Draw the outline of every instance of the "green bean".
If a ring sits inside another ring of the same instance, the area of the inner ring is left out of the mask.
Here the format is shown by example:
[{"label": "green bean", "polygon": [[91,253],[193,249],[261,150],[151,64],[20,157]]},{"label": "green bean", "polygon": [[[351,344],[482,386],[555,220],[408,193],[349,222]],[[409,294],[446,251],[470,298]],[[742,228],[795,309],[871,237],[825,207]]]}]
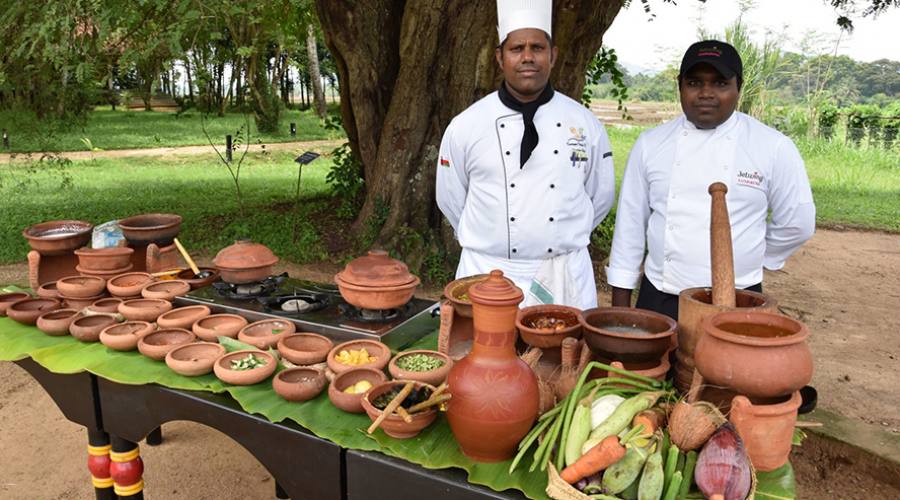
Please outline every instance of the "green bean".
[{"label": "green bean", "polygon": [[688,493],[693,481],[693,476],[698,456],[696,451],[692,450],[687,453],[682,482],[679,489],[678,498],[684,498]]},{"label": "green bean", "polygon": [[533,461],[531,467],[529,468],[529,472],[533,472],[539,465],[543,457],[547,454],[548,450],[552,451],[553,447],[553,441],[555,441],[555,435],[554,431],[558,429],[562,421],[561,419],[555,419],[549,430],[533,455]]},{"label": "green bean", "polygon": [[521,441],[519,445],[519,451],[510,466],[509,471],[511,473],[513,472],[518,464],[525,455],[527,451],[534,442],[539,436],[542,431],[553,421],[547,420],[534,427],[527,437]]},{"label": "green bean", "polygon": [[668,486],[670,483],[672,477],[675,473],[680,451],[676,445],[672,443],[669,448],[667,454],[664,471],[664,482],[666,485],[666,493],[668,493]]},{"label": "green bean", "polygon": [[[559,436],[562,422],[559,418],[557,421],[559,425],[552,427],[550,431],[549,440],[550,445],[546,449],[543,457],[541,457],[540,466],[540,471],[545,471],[554,448],[554,444]],[[561,446],[559,449],[558,455],[563,455]]]},{"label": "green bean", "polygon": [[663,500],[675,500],[681,484],[682,480],[682,472],[677,470],[673,475],[667,487]]},{"label": "green bean", "polygon": [[627,376],[651,385],[657,389],[661,387],[662,383],[655,379],[648,377],[626,370],[594,361],[588,365],[605,371]]}]

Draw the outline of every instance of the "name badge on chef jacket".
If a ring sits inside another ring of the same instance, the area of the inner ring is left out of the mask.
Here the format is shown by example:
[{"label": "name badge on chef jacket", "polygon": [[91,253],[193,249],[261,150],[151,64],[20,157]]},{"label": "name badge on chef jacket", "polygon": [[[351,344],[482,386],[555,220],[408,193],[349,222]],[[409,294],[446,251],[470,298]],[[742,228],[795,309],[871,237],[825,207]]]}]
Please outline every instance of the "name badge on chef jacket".
[{"label": "name badge on chef jacket", "polygon": [[567,141],[567,145],[570,149],[570,154],[569,159],[573,168],[580,168],[586,165],[588,161],[587,146],[586,147],[587,139],[582,128],[578,128],[570,127],[570,137]]}]

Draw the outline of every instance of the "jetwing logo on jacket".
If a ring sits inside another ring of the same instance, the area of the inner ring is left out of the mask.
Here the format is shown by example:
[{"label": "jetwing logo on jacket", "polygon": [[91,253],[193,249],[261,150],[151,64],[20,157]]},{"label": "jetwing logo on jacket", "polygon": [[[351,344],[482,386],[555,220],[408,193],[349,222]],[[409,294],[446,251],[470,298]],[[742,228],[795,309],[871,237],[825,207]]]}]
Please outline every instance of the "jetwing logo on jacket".
[{"label": "jetwing logo on jacket", "polygon": [[745,171],[739,171],[737,175],[737,183],[743,185],[753,187],[759,187],[762,185],[764,178],[758,171],[749,172]]},{"label": "jetwing logo on jacket", "polygon": [[586,138],[583,128],[578,128],[570,127],[571,136],[566,143],[570,147],[571,153],[569,158],[572,163],[572,167],[580,167],[587,163],[588,159],[586,144]]}]

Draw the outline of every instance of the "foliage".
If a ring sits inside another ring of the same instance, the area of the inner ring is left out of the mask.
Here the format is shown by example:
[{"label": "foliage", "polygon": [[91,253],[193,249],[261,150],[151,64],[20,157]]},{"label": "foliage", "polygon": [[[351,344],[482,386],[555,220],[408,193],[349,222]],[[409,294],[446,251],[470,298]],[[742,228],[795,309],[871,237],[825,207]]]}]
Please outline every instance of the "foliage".
[{"label": "foliage", "polygon": [[817,108],[818,118],[818,132],[820,136],[826,139],[830,139],[833,135],[835,126],[836,126],[840,115],[837,107],[831,103],[825,103]]},{"label": "foliage", "polygon": [[337,212],[338,216],[345,219],[351,219],[355,217],[359,209],[364,182],[361,176],[362,166],[353,153],[349,143],[345,143],[332,151],[332,166],[326,177],[326,181],[330,187],[332,194],[340,200]]},{"label": "foliage", "polygon": [[588,108],[592,95],[590,86],[599,83],[604,75],[609,75],[609,82],[612,84],[608,91],[610,96],[618,101],[618,109],[622,111],[623,117],[627,117],[627,107],[623,104],[628,98],[628,88],[624,81],[625,71],[617,64],[618,58],[614,49],[608,49],[602,46],[586,68],[585,85],[582,96],[582,102]]}]

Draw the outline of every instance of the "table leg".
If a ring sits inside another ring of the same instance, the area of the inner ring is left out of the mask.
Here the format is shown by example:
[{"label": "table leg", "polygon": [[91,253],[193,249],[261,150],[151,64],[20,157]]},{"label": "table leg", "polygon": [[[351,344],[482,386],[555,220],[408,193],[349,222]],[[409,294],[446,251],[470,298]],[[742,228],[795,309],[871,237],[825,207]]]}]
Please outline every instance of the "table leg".
[{"label": "table leg", "polygon": [[147,445],[152,446],[157,446],[163,443],[163,438],[161,430],[161,427],[157,427],[157,428],[150,432],[147,436],[145,441]]},{"label": "table leg", "polygon": [[115,493],[120,499],[137,500],[143,500],[143,465],[138,444],[112,435],[112,443],[110,471],[114,484]]},{"label": "table leg", "polygon": [[91,474],[93,484],[97,500],[116,500],[115,494],[113,488],[113,480],[110,473],[110,453],[111,447],[108,434],[100,430],[88,429],[88,468]]}]

